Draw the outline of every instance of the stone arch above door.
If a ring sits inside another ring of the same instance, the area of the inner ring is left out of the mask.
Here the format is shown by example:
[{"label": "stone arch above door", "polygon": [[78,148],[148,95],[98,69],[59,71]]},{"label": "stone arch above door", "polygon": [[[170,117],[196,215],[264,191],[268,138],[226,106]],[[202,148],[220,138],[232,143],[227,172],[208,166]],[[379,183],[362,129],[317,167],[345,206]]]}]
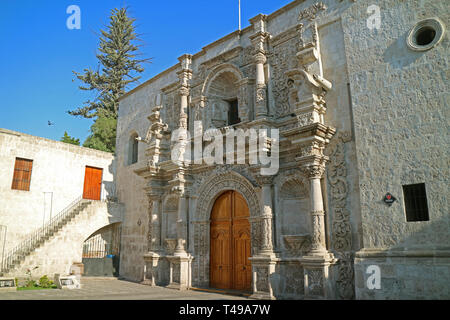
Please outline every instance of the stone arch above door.
[{"label": "stone arch above door", "polygon": [[223,191],[232,190],[239,192],[246,199],[250,212],[250,217],[259,217],[260,215],[261,208],[259,200],[259,196],[255,189],[255,186],[247,179],[238,173],[233,171],[213,174],[212,177],[203,182],[196,193],[198,196],[197,204],[195,214],[195,220],[200,221],[210,221],[210,212],[215,201]]},{"label": "stone arch above door", "polygon": [[260,225],[261,206],[258,193],[255,186],[246,178],[238,173],[231,171],[223,172],[212,171],[209,177],[204,179],[199,187],[192,196],[196,198],[195,214],[193,223],[194,231],[194,259],[192,268],[193,276],[193,286],[209,287],[210,263],[210,216],[212,208],[217,198],[227,190],[231,190],[239,192],[246,201],[250,212],[251,240],[252,256],[260,249],[261,238]]},{"label": "stone arch above door", "polygon": [[234,75],[237,81],[242,80],[244,77],[243,73],[239,70],[239,68],[232,64],[226,63],[228,64],[222,64],[219,66],[210,71],[203,84],[202,89],[201,95],[204,96],[208,96],[210,93],[210,88],[212,83],[218,78],[228,73]]}]

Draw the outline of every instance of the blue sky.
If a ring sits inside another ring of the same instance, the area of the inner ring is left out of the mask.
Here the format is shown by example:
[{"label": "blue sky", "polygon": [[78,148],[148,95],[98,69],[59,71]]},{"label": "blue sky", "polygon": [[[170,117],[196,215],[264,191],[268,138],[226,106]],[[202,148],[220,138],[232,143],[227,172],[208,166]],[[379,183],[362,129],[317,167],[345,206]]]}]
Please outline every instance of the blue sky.
[{"label": "blue sky", "polygon": [[[238,29],[238,0],[211,0],[175,1],[133,0],[85,0],[81,1],[47,0],[1,0],[0,21],[0,36],[2,43],[0,54],[0,127],[42,137],[59,140],[65,131],[83,142],[88,135],[92,120],[69,115],[65,111],[75,109],[90,97],[89,93],[77,89],[80,84],[71,71],[81,72],[86,67],[96,67],[97,61],[95,56],[98,45],[98,32],[107,25],[111,9],[125,5],[130,7],[131,16],[137,19],[136,26],[144,45],[141,49],[142,56],[153,58],[151,63],[145,65],[145,71],[142,75],[141,83],[178,62],[176,58],[185,53],[195,54],[204,46]],[[269,14],[290,2],[289,0],[241,0],[242,20],[242,29],[249,25],[248,20],[260,13]],[[69,30],[66,26],[66,21],[70,14],[65,13],[69,5],[78,5],[81,10],[81,30]],[[56,124],[48,127],[47,120]]]}]

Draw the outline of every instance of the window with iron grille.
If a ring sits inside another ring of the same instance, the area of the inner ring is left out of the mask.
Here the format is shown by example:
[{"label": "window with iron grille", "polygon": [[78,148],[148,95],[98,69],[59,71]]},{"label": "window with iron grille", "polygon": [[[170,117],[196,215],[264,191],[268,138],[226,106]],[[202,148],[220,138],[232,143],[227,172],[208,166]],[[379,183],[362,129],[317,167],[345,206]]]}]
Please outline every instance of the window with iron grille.
[{"label": "window with iron grille", "polygon": [[12,183],[11,189],[29,191],[30,187],[32,168],[33,160],[26,159],[20,158],[16,158]]},{"label": "window with iron grille", "polygon": [[429,217],[425,184],[423,183],[419,183],[421,184],[404,185],[403,188],[406,217],[407,222],[420,221],[429,221]]}]

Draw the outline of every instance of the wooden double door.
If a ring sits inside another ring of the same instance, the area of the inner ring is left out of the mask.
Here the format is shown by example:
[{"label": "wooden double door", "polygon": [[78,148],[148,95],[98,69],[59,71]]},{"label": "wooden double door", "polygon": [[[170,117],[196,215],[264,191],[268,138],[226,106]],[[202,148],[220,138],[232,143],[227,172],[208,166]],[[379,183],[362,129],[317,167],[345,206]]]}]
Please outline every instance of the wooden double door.
[{"label": "wooden double door", "polygon": [[251,291],[251,277],[252,277],[250,257],[251,253],[251,238],[249,218],[249,210],[246,201],[238,192],[232,191],[227,191],[216,200],[211,213],[210,238],[210,286],[214,288],[247,291]]}]

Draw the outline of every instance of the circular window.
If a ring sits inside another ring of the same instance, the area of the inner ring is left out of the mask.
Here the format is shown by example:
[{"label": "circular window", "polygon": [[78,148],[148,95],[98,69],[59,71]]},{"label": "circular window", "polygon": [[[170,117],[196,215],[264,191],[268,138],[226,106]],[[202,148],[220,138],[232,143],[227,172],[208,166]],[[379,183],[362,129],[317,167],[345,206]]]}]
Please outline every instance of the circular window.
[{"label": "circular window", "polygon": [[432,48],[438,44],[442,39],[444,35],[445,28],[442,22],[437,18],[432,18],[423,20],[418,23],[413,27],[408,36],[407,41],[408,46],[413,50],[418,51],[423,51],[428,50]]}]

